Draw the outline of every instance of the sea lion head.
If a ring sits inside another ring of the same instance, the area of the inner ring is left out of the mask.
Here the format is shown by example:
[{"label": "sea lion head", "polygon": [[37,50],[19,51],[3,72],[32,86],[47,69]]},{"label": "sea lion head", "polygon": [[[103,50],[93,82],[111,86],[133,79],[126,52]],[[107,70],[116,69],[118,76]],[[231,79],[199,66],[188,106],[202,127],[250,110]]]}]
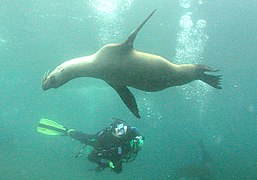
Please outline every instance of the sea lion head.
[{"label": "sea lion head", "polygon": [[70,80],[70,77],[69,79],[66,72],[65,74],[65,69],[60,65],[54,70],[50,73],[49,74],[49,70],[46,74],[45,72],[42,82],[42,89],[45,91],[52,88],[56,88],[55,89],[61,86]]}]

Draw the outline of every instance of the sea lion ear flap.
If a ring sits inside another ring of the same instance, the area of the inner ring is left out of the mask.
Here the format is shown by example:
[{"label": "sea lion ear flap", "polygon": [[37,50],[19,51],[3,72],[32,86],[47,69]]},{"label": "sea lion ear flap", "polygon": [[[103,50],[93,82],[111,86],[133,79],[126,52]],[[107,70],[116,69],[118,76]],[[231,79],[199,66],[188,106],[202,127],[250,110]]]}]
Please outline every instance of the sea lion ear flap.
[{"label": "sea lion ear flap", "polygon": [[141,118],[139,114],[139,112],[136,101],[134,96],[129,89],[125,86],[120,87],[114,86],[108,83],[109,85],[115,89],[115,90],[119,95],[122,100],[129,109],[137,118]]}]

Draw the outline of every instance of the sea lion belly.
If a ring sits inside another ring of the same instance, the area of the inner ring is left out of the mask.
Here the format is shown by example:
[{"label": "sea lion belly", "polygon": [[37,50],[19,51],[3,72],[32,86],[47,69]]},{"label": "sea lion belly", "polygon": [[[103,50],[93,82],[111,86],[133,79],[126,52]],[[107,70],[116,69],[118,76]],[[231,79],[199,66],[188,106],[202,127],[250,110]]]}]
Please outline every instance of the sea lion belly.
[{"label": "sea lion belly", "polygon": [[[112,61],[112,63],[109,62],[108,68],[105,66],[104,68],[107,73],[102,77],[104,81],[115,83],[113,84],[128,86],[136,88],[141,90],[148,91],[159,91],[166,88],[171,86],[172,79],[176,78],[176,65],[169,62],[169,61],[162,57],[155,55],[138,51],[133,49],[130,53],[122,57],[122,60],[119,59],[119,57],[112,57],[107,61]],[[118,59],[117,61],[114,59]]]}]

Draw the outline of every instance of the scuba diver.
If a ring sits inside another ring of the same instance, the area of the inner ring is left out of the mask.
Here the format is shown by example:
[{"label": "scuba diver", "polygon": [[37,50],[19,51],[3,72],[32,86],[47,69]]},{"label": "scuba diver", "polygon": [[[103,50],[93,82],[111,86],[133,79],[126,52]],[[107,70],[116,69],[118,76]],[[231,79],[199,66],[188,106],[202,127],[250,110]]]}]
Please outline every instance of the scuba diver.
[{"label": "scuba diver", "polygon": [[85,145],[81,150],[76,156],[77,157],[81,154],[83,150],[86,146],[90,146],[93,148],[92,152],[88,156],[88,160],[99,165],[94,169],[97,173],[108,167],[113,171],[117,173],[122,172],[122,163],[127,163],[133,161],[136,157],[138,153],[141,149],[144,141],[144,137],[140,135],[136,127],[132,127],[128,125],[125,121],[118,119],[114,119],[115,121],[108,127],[93,135],[70,129],[57,123],[53,121],[48,119],[42,118],[39,123],[37,130],[38,132],[49,135],[61,135],[70,137],[77,140]]}]

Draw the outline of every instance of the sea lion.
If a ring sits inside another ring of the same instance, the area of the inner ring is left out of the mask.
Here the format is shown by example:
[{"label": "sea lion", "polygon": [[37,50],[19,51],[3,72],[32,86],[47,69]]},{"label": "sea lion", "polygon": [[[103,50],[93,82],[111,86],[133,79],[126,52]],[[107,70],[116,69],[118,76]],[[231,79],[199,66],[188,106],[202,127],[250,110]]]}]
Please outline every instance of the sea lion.
[{"label": "sea lion", "polygon": [[202,65],[186,64],[178,65],[172,63],[163,57],[135,50],[133,47],[133,43],[139,31],[154,13],[155,9],[143,22],[139,27],[135,29],[124,43],[118,44],[108,44],[99,49],[96,53],[88,56],[72,59],[65,62],[60,65],[50,73],[46,73],[42,82],[42,89],[47,90],[51,88],[57,88],[73,79],[81,77],[91,77],[103,80],[113,88],[119,95],[123,101],[133,114],[138,118],[140,118],[138,107],[134,96],[128,88],[131,87],[141,90],[151,92],[159,91],[172,86],[178,86],[183,85],[195,80],[200,80],[217,89],[221,89],[220,83],[221,79],[221,75],[213,75],[205,74],[205,72],[215,72],[219,69],[213,69],[207,66]]}]

